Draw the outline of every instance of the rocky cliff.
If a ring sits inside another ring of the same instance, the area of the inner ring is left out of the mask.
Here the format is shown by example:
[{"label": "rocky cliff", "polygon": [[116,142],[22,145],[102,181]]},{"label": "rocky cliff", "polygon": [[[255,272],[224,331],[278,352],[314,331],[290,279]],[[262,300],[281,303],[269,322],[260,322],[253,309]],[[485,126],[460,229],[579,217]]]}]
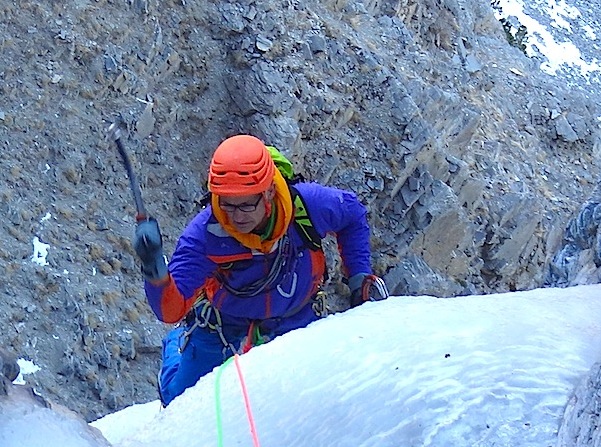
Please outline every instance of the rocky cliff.
[{"label": "rocky cliff", "polygon": [[[215,1],[91,0],[40,2],[0,0],[1,34],[0,157],[0,241],[2,345],[40,365],[41,370],[28,378],[42,393],[91,419],[136,402],[154,400],[161,338],[167,327],[156,322],[145,301],[139,269],[131,247],[135,211],[126,175],[113,145],[105,139],[108,126],[115,121],[124,129],[124,139],[142,186],[147,208],[160,222],[168,255],[183,228],[198,208],[210,155],[221,139],[238,132],[252,133],[281,149],[308,179],[353,190],[370,209],[374,266],[394,294],[426,294],[443,297],[598,281],[601,252],[595,187],[599,170],[599,107],[589,88],[566,84],[539,71],[537,63],[510,44],[489,3],[475,0],[322,1]],[[329,254],[334,273],[329,288],[335,306],[343,308],[344,291],[334,254]],[[48,255],[32,263],[34,237],[47,244]]]}]

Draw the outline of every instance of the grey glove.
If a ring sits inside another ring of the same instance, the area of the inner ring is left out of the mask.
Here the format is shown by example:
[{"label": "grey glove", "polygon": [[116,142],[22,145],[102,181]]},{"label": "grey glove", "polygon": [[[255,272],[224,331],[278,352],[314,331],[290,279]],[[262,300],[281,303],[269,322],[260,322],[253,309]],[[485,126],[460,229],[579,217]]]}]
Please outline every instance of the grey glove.
[{"label": "grey glove", "polygon": [[158,223],[154,218],[151,217],[138,223],[136,227],[133,242],[134,249],[142,263],[142,272],[147,280],[159,280],[164,278],[168,275],[168,270],[163,252],[162,239]]},{"label": "grey glove", "polygon": [[349,288],[351,289],[350,302],[350,307],[353,308],[358,306],[367,301],[377,301],[385,299],[389,297],[389,293],[385,283],[381,278],[372,274],[360,273],[352,276],[348,281]]}]

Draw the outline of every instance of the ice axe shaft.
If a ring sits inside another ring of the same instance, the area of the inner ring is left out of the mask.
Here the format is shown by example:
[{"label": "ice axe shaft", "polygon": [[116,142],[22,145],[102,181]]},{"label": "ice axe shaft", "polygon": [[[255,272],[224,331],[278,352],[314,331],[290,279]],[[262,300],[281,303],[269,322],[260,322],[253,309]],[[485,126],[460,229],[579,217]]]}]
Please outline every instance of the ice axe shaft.
[{"label": "ice axe shaft", "polygon": [[127,173],[137,212],[135,220],[139,222],[147,219],[148,217],[141,194],[141,190],[126,150],[121,140],[120,130],[117,124],[113,122],[108,129],[108,137],[114,141],[121,157]]}]

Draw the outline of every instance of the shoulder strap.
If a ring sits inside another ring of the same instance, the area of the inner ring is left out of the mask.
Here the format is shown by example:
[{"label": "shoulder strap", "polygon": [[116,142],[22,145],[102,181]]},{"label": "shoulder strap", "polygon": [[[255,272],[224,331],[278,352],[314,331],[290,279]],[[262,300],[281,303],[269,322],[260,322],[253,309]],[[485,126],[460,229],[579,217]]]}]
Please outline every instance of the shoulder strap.
[{"label": "shoulder strap", "polygon": [[289,185],[290,191],[295,212],[294,213],[294,224],[305,244],[308,249],[315,251],[322,250],[321,237],[314,227],[312,223],[303,199],[298,190],[291,185]]}]

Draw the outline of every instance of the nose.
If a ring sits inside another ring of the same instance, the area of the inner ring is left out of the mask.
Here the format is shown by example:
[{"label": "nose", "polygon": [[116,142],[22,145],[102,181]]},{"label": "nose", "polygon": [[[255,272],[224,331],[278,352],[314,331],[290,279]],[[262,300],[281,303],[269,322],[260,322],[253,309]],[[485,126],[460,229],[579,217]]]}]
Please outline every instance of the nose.
[{"label": "nose", "polygon": [[238,208],[235,208],[235,209],[232,214],[232,217],[237,220],[236,218],[244,216],[248,214],[242,211]]}]

